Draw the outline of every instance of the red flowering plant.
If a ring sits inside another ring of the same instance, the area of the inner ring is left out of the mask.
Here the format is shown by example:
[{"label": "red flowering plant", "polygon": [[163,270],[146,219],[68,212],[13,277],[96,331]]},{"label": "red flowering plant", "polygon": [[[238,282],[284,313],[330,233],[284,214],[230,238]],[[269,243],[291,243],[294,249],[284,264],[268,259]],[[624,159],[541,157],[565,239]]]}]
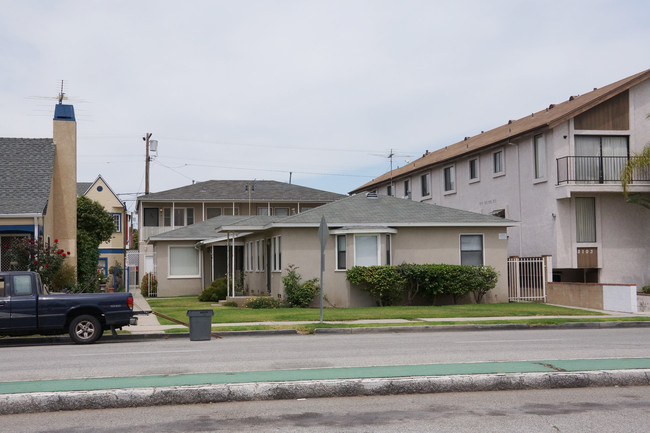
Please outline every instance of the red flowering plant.
[{"label": "red flowering plant", "polygon": [[43,284],[51,290],[61,289],[52,286],[56,275],[61,269],[63,265],[65,257],[70,253],[58,247],[58,239],[55,239],[53,244],[46,245],[41,241],[36,241],[32,240],[27,237],[19,237],[12,239],[11,243],[3,246],[3,256],[8,257],[10,264],[10,269],[18,271],[34,271],[40,274]]}]

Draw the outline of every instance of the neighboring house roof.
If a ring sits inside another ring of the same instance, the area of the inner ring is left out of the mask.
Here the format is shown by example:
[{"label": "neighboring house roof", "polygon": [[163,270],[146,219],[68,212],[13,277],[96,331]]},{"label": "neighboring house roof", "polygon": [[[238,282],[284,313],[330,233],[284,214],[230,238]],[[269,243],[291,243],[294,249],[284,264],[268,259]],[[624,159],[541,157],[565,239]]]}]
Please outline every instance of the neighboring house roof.
[{"label": "neighboring house roof", "polygon": [[368,197],[364,194],[357,194],[289,217],[267,216],[221,216],[151,237],[150,241],[170,241],[189,240],[198,241],[212,239],[229,232],[246,232],[264,230],[275,227],[318,227],[325,216],[328,227],[354,228],[360,230],[381,227],[430,226],[495,226],[510,227],[518,224],[516,221],[482,214],[382,195],[375,198]]},{"label": "neighboring house roof", "polygon": [[235,223],[240,220],[245,219],[252,218],[254,217],[232,216],[219,216],[207,220],[156,235],[150,237],[149,241],[191,240],[198,241],[216,237],[217,229],[222,226]]},{"label": "neighboring house roof", "polygon": [[[313,202],[333,201],[345,196],[340,194],[277,181],[255,180],[211,180],[170,190],[138,196],[138,201],[246,201],[269,201],[288,202],[292,201]],[[254,189],[250,195],[247,189],[249,185],[254,185]]]},{"label": "neighboring house roof", "polygon": [[[316,227],[320,225],[322,217],[325,217],[328,227],[347,227],[368,228],[372,227],[439,226],[501,226],[505,227],[517,225],[516,221],[489,215],[482,214],[382,195],[376,196],[368,196],[364,194],[357,194],[313,209],[299,214],[274,220],[268,222],[260,221],[260,228],[283,227]],[[254,225],[241,221],[221,228],[222,231],[252,230]]]},{"label": "neighboring house roof", "polygon": [[53,139],[49,138],[36,139],[32,138],[0,138],[0,215],[25,215],[44,214],[49,197],[53,170],[55,150]]},{"label": "neighboring house roof", "polygon": [[77,196],[80,197],[85,195],[92,186],[94,182],[77,182]]},{"label": "neighboring house roof", "polygon": [[466,137],[464,140],[427,154],[420,158],[410,163],[386,173],[359,187],[352,191],[351,194],[362,191],[410,172],[417,171],[439,163],[447,161],[462,155],[472,153],[490,146],[506,142],[542,129],[555,127],[563,122],[575,117],[637,85],[650,78],[650,69],[644,71],[582,95],[572,96],[568,100],[558,104],[551,104],[548,108],[517,120],[511,120],[506,124],[472,137]]}]

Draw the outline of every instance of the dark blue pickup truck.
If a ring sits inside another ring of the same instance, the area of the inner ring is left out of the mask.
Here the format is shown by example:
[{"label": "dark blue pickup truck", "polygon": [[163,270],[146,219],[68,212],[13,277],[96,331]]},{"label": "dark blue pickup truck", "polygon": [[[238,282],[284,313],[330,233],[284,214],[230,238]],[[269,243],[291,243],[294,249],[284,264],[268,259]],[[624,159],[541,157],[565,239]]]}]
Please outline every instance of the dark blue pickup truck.
[{"label": "dark blue pickup truck", "polygon": [[92,343],[101,337],[104,331],[108,329],[112,330],[136,323],[133,310],[133,296],[129,293],[109,293],[75,294],[48,293],[43,286],[39,274],[32,272],[0,272],[0,335],[59,334],[67,332],[75,343],[84,344]]}]

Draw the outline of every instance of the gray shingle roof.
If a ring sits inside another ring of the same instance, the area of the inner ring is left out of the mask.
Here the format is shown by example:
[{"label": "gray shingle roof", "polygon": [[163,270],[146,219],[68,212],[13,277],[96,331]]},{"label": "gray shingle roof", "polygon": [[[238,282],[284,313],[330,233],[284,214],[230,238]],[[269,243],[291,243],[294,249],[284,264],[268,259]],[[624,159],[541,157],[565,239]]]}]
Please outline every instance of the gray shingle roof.
[{"label": "gray shingle roof", "polygon": [[93,182],[77,182],[77,196],[80,197],[85,195],[85,194],[88,190],[93,184]]},{"label": "gray shingle roof", "polygon": [[50,191],[54,161],[55,147],[52,138],[37,139],[33,138],[0,138],[0,215],[35,214],[42,214],[46,207]]},{"label": "gray shingle roof", "polygon": [[239,220],[252,218],[248,216],[220,216],[187,226],[159,234],[151,237],[150,240],[156,241],[173,240],[194,240],[198,241],[213,238],[217,236],[216,228],[226,225],[232,224],[238,222]]},{"label": "gray shingle roof", "polygon": [[[186,201],[244,201],[249,199],[249,194],[246,187],[254,181],[248,180],[211,180],[147,195],[138,196],[138,201],[163,201],[167,200]],[[254,190],[251,194],[251,200],[276,201],[285,202],[290,201],[313,202],[333,201],[344,197],[344,195],[287,183],[275,181],[257,180],[254,184]]]},{"label": "gray shingle roof", "polygon": [[284,218],[275,225],[280,226],[307,225],[320,224],[321,219],[324,215],[328,226],[367,226],[371,225],[404,226],[449,225],[447,226],[472,225],[512,226],[517,222],[504,218],[404,199],[389,196],[379,195],[375,198],[369,198],[364,194],[358,194],[313,209],[299,214]]}]

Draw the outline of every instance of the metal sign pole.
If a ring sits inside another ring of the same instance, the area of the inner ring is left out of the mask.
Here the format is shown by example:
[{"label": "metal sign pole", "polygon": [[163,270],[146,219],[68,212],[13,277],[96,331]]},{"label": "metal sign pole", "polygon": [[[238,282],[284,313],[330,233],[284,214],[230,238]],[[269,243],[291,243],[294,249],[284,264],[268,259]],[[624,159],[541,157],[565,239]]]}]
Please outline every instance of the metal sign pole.
[{"label": "metal sign pole", "polygon": [[320,279],[320,322],[323,323],[323,293],[324,291],[323,278],[325,263],[325,257],[324,253],[327,240],[329,236],[329,232],[324,215],[321,220],[320,228],[318,232],[320,240],[321,254]]}]

